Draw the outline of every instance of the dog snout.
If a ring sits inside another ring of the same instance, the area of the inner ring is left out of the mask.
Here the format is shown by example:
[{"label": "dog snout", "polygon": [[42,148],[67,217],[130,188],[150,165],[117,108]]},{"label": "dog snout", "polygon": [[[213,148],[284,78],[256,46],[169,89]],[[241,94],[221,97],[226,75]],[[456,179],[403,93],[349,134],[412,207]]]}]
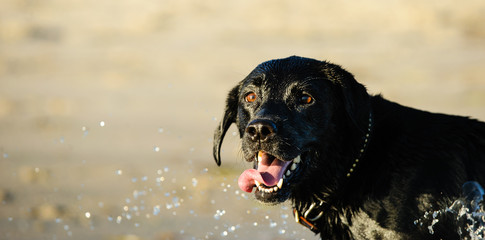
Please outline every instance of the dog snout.
[{"label": "dog snout", "polygon": [[249,137],[252,141],[256,141],[265,142],[269,140],[276,134],[277,130],[276,124],[272,121],[268,120],[255,120],[251,122],[250,122],[246,128],[245,132],[247,133]]}]

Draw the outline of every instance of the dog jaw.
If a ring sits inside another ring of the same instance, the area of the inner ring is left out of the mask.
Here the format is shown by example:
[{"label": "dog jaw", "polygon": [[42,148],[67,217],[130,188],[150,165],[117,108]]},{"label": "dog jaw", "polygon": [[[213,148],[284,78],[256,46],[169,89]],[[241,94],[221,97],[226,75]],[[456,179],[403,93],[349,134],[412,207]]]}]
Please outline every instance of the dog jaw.
[{"label": "dog jaw", "polygon": [[257,199],[263,202],[280,202],[286,200],[286,198],[282,196],[287,196],[289,191],[286,188],[292,183],[289,180],[290,176],[299,168],[299,164],[302,162],[300,155],[289,161],[284,161],[262,151],[258,151],[253,161],[255,160],[254,169],[248,169],[243,172],[239,178],[238,182],[239,186],[243,191],[252,192],[253,188],[256,188],[255,195]]}]

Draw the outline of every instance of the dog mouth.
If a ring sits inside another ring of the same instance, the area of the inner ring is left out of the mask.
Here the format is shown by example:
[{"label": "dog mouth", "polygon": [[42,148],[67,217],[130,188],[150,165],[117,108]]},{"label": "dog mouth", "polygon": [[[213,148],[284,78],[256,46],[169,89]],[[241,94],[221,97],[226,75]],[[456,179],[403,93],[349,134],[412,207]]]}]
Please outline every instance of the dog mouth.
[{"label": "dog mouth", "polygon": [[251,193],[254,187],[256,189],[255,194],[258,200],[267,202],[276,201],[283,201],[282,197],[286,195],[284,190],[290,185],[290,182],[294,174],[299,168],[301,161],[301,157],[300,155],[291,160],[282,160],[270,154],[263,151],[259,151],[255,154],[254,161],[254,168],[245,170],[240,176],[238,180],[238,184],[241,190]]}]

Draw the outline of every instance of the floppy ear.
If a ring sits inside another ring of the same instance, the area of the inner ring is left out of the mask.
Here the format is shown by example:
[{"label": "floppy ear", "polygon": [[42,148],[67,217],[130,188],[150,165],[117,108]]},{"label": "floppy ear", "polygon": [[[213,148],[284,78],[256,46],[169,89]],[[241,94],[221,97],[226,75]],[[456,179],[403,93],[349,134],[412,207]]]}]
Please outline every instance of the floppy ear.
[{"label": "floppy ear", "polygon": [[223,139],[225,135],[231,124],[236,122],[237,114],[238,99],[239,91],[239,85],[232,89],[229,93],[226,101],[226,105],[223,117],[219,125],[215,130],[214,134],[213,149],[213,156],[218,166],[221,166],[221,161],[220,152]]},{"label": "floppy ear", "polygon": [[346,112],[348,116],[355,125],[363,132],[367,130],[369,115],[371,110],[370,105],[370,97],[365,87],[361,84],[357,82],[352,74],[337,65],[329,64],[328,68],[325,71],[328,76],[332,78],[331,80],[334,84],[339,85],[341,89],[345,107]]}]

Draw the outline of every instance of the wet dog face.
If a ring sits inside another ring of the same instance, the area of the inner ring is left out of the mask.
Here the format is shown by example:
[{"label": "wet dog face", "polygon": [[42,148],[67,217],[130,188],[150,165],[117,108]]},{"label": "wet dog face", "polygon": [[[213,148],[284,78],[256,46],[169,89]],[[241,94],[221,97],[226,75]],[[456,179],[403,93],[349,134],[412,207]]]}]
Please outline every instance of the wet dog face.
[{"label": "wet dog face", "polygon": [[275,203],[284,201],[319,181],[317,186],[326,181],[330,184],[343,173],[346,163],[331,159],[325,159],[331,151],[340,151],[333,146],[344,141],[340,129],[346,129],[360,118],[356,104],[350,104],[349,98],[364,97],[353,93],[361,85],[353,86],[355,82],[351,74],[336,65],[311,59],[296,57],[289,58],[269,61],[261,64],[255,69],[229,93],[223,120],[215,132],[214,141],[214,155],[216,162],[220,165],[220,149],[223,137],[232,122],[237,125],[242,142],[242,151],[245,160],[253,163],[253,168],[245,170],[239,178],[238,183],[242,191],[251,192],[255,187],[255,195],[258,200],[269,203]]}]

